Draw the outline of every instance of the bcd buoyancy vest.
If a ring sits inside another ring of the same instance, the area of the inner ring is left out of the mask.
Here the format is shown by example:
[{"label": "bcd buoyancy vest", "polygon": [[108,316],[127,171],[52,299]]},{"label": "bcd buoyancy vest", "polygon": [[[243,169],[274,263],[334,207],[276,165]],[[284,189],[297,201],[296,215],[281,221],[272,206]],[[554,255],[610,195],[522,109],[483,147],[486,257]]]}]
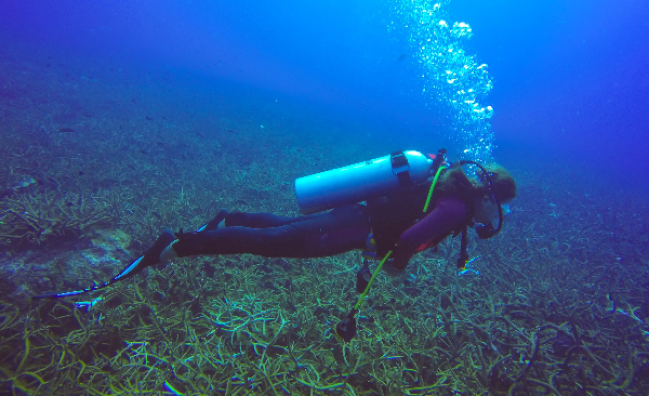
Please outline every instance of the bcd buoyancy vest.
[{"label": "bcd buoyancy vest", "polygon": [[[441,197],[436,196],[425,214],[423,210],[431,182],[419,184],[395,193],[372,199],[367,201],[370,217],[370,224],[372,231],[372,238],[375,244],[377,257],[382,257],[395,247],[402,233],[419,221],[435,208],[435,201]],[[463,224],[452,232],[454,236],[463,230],[466,226],[471,224],[473,216],[473,211],[471,206],[466,202],[469,211],[466,220]],[[423,248],[429,248],[434,246],[426,246]]]}]

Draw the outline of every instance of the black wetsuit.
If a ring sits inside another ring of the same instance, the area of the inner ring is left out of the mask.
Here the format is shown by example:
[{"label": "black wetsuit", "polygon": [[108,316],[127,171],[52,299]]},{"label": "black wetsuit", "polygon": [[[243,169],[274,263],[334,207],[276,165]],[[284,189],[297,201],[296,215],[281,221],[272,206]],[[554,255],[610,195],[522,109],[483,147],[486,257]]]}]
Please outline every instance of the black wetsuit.
[{"label": "black wetsuit", "polygon": [[225,216],[225,227],[191,234],[181,238],[173,247],[177,255],[181,257],[200,254],[237,254],[248,253],[268,257],[285,257],[300,258],[329,256],[366,247],[367,239],[370,233],[369,212],[366,206],[356,204],[337,208],[329,212],[297,217],[285,217],[264,213],[231,213]]},{"label": "black wetsuit", "polygon": [[394,266],[403,269],[414,254],[427,248],[434,246],[447,236],[457,232],[471,222],[472,214],[465,202],[454,196],[447,196],[436,199],[426,214],[422,212],[427,188],[413,193],[368,201],[368,206],[357,204],[340,207],[329,212],[297,217],[283,217],[265,213],[231,213],[226,215],[224,228],[182,235],[172,247],[179,257],[204,254],[241,254],[246,253],[269,257],[284,257],[301,258],[330,256],[354,250],[368,249],[369,236],[373,234],[377,247],[378,258],[384,256],[389,250],[393,250]]}]

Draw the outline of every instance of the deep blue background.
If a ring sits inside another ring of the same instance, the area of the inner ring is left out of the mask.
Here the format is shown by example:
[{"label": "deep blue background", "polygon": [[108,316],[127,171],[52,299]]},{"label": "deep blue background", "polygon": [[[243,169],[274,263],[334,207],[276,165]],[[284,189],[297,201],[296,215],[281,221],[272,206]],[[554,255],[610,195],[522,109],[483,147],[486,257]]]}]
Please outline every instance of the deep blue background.
[{"label": "deep blue background", "polygon": [[[0,40],[20,45],[26,57],[30,52],[51,53],[59,59],[79,60],[111,67],[149,69],[152,73],[177,75],[191,74],[207,81],[267,93],[363,128],[398,145],[418,144],[427,137],[432,148],[436,147],[445,123],[436,112],[424,106],[418,70],[402,30],[388,32],[387,26],[399,20],[391,12],[392,4],[373,1],[188,1],[96,1],[92,2],[29,0],[4,4],[0,13]],[[488,63],[496,87],[483,103],[493,105],[496,111],[492,121],[499,148],[495,158],[510,161],[533,157],[559,161],[580,170],[601,172],[605,177],[623,174],[622,183],[647,184],[649,109],[649,2],[642,0],[555,0],[543,2],[452,0],[450,19],[468,22],[476,34],[467,44],[469,52],[476,53],[480,62]]]},{"label": "deep blue background", "polygon": [[560,159],[575,160],[589,168],[622,177],[617,179],[623,183],[640,183],[647,187],[649,166],[647,155],[649,146],[649,2],[637,0],[605,1],[568,1],[522,2],[496,0],[487,2],[455,0],[453,4],[454,12],[469,20],[476,33],[469,46],[488,60],[495,83],[490,99],[499,113],[492,120],[500,142],[500,155],[509,156],[526,152],[525,148],[555,151]]}]

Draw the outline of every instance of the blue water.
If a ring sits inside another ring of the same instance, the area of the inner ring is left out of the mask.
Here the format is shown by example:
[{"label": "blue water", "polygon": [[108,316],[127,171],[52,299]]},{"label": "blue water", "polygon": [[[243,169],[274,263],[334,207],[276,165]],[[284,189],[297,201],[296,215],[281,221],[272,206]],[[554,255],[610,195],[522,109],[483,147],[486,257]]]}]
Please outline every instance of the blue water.
[{"label": "blue water", "polygon": [[[428,84],[416,46],[409,39],[418,28],[408,24],[408,17],[395,11],[399,2],[318,2],[307,5],[300,2],[229,3],[189,2],[88,3],[27,1],[6,5],[1,17],[4,55],[44,64],[92,67],[96,73],[119,69],[122,77],[136,69],[151,74],[167,74],[167,78],[189,75],[201,80],[206,93],[224,84],[253,92],[282,96],[329,119],[346,120],[356,136],[365,136],[364,128],[395,146],[428,145],[431,150],[446,143],[449,124],[421,90]],[[576,166],[585,172],[596,171],[616,177],[630,169],[641,174],[648,169],[645,153],[649,147],[643,129],[647,122],[646,101],[647,74],[643,66],[648,58],[646,44],[649,32],[646,21],[648,7],[643,1],[614,2],[539,2],[515,4],[507,1],[481,2],[454,0],[444,5],[450,21],[466,21],[473,28],[474,37],[459,44],[480,63],[486,63],[495,88],[482,101],[496,109],[491,123],[501,159],[523,151],[554,161],[578,160]],[[108,74],[119,79],[120,73]]]},{"label": "blue water", "polygon": [[[627,298],[627,290],[637,288],[640,297],[648,294],[646,280],[649,173],[649,3],[643,0],[562,1],[442,0],[438,3],[402,0],[302,1],[67,1],[23,0],[0,5],[0,218],[3,261],[12,286],[2,297],[26,303],[25,296],[54,287],[79,287],[73,278],[94,279],[100,275],[83,273],[85,263],[109,275],[148,246],[162,228],[196,227],[217,207],[296,214],[291,181],[301,176],[381,156],[402,148],[432,153],[446,146],[451,160],[466,159],[504,164],[519,181],[519,195],[506,222],[504,235],[523,251],[538,253],[530,268],[539,268],[566,259],[577,268],[595,268],[583,279],[582,303],[600,304],[601,312],[630,318],[633,307],[638,308],[625,330],[646,333],[649,310],[645,297]],[[40,204],[57,217],[67,210],[108,210],[110,217],[96,228],[116,230],[114,234],[83,232],[58,224],[37,232],[11,224]],[[62,276],[50,265],[67,261],[57,246],[79,253],[75,276]],[[636,376],[647,372],[646,341],[641,336],[634,341]],[[497,255],[483,246],[475,250],[483,259]],[[499,256],[514,260],[511,248],[499,247]],[[625,280],[607,280],[607,287],[599,287],[611,272]],[[27,263],[34,257],[38,282]],[[616,293],[621,296],[617,308],[609,306]],[[565,297],[571,309],[579,304]],[[475,272],[487,277],[484,266]],[[577,385],[565,382],[563,391]]]}]

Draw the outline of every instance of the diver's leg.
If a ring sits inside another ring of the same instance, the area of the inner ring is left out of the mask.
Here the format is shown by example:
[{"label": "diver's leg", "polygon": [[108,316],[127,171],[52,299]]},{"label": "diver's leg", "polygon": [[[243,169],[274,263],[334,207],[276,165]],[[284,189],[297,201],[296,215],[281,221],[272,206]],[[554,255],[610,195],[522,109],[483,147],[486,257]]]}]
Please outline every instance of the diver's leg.
[{"label": "diver's leg", "polygon": [[280,216],[268,213],[256,213],[234,212],[226,215],[223,225],[226,227],[235,227],[262,228],[279,227],[285,225],[301,222],[312,221],[328,215],[330,213],[320,213],[311,215],[294,217]]},{"label": "diver's leg", "polygon": [[293,223],[310,220],[314,217],[326,215],[327,214],[319,214],[295,217],[280,216],[268,213],[252,213],[238,212],[228,213],[227,210],[222,209],[217,214],[209,223],[198,229],[198,232],[205,231],[210,231],[219,228],[238,226],[253,228],[261,228],[276,227]]},{"label": "diver's leg", "polygon": [[223,209],[221,209],[212,220],[203,226],[198,229],[197,232],[208,231],[217,229],[224,220],[225,218],[228,214],[227,210]]},{"label": "diver's leg", "polygon": [[[284,218],[263,214],[243,214],[238,220],[245,219],[248,225],[258,225],[258,229],[247,226],[230,226],[228,214],[225,228],[183,235],[163,252],[162,259],[166,261],[175,256],[182,257],[203,254],[239,254],[246,253],[269,257],[319,257],[342,253],[351,250],[364,248],[367,237],[370,231],[367,208],[358,204],[335,209],[329,213],[293,218]],[[276,221],[282,225],[269,226]]]}]

